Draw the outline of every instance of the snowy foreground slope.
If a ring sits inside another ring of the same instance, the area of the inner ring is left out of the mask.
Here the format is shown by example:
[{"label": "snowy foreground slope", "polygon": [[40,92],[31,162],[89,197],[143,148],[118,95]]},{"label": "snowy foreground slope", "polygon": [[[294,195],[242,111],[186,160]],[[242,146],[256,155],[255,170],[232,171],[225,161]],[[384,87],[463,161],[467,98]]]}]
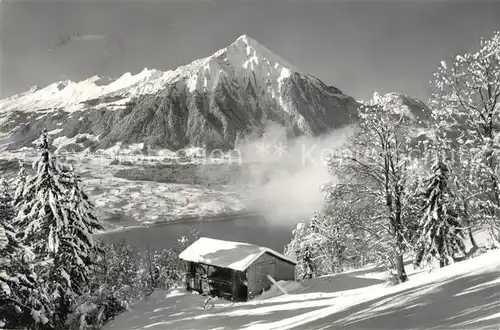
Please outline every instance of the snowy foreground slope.
[{"label": "snowy foreground slope", "polygon": [[213,309],[203,310],[204,297],[194,294],[189,294],[180,289],[169,292],[156,292],[150,297],[115,319],[104,329],[253,329],[257,330],[272,329],[500,329],[500,250],[493,250],[478,257],[451,265],[442,269],[435,269],[430,273],[426,270],[413,270],[409,264],[406,269],[411,273],[409,282],[389,288],[383,280],[385,273],[381,268],[364,268],[332,276],[323,277],[298,283],[294,282],[283,284],[290,294],[283,296],[274,287],[260,297],[247,303],[230,303],[218,301]]}]

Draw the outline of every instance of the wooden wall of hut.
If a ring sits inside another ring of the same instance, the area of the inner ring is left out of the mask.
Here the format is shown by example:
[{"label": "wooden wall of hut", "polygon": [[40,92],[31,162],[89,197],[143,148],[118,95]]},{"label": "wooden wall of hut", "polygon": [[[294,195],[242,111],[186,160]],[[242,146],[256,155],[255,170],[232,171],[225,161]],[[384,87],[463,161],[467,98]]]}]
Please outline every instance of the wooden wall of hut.
[{"label": "wooden wall of hut", "polygon": [[239,301],[247,301],[247,289],[245,273],[230,269],[198,263],[190,262],[188,264],[188,272],[186,276],[186,289],[190,291],[196,291],[202,294],[217,296],[225,299]]},{"label": "wooden wall of hut", "polygon": [[277,280],[283,280],[290,281],[295,279],[294,275],[295,271],[294,265],[289,263],[270,254],[265,253],[254,262],[247,270],[246,276],[248,281],[248,294],[250,298],[260,294],[271,287],[272,283],[267,277],[268,274]]}]

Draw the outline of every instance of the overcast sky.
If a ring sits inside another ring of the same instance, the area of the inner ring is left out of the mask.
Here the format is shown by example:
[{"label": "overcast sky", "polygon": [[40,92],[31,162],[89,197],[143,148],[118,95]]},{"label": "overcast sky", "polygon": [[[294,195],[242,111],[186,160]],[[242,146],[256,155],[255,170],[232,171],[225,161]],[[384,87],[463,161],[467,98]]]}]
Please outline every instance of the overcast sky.
[{"label": "overcast sky", "polygon": [[62,79],[82,80],[95,74],[117,76],[129,71],[135,73],[146,67],[167,70],[209,55],[231,43],[241,34],[247,34],[304,72],[313,75],[359,99],[369,97],[373,91],[386,92],[399,92],[415,96],[427,101],[429,82],[440,61],[459,53],[478,50],[480,36],[490,37],[494,30],[500,30],[500,1],[348,1],[241,1],[237,0],[217,1],[166,1],[162,2],[116,1],[63,1],[10,2],[3,0],[0,11],[2,98],[21,92],[35,85],[43,86]]}]

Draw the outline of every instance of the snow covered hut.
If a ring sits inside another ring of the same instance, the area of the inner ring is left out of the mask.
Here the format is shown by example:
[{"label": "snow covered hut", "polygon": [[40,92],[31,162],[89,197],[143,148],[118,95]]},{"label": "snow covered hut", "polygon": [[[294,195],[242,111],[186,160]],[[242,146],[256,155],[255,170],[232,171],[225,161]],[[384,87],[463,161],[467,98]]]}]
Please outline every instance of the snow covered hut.
[{"label": "snow covered hut", "polygon": [[186,276],[186,289],[190,291],[197,291],[201,293],[237,301],[246,301],[270,288],[273,280],[295,280],[295,261],[271,249],[246,243],[226,241],[209,238],[201,237],[180,254],[179,258],[188,262],[188,270]]}]

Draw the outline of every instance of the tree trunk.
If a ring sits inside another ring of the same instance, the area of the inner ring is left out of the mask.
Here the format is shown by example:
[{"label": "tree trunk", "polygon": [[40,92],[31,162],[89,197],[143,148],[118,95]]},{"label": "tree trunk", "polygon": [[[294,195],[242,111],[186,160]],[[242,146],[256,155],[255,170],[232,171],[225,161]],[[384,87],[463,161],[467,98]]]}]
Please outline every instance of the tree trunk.
[{"label": "tree trunk", "polygon": [[465,223],[468,229],[467,230],[468,235],[471,243],[472,245],[472,250],[477,250],[478,247],[476,242],[473,236],[473,235],[469,218],[467,213],[467,215],[465,217]]},{"label": "tree trunk", "polygon": [[405,283],[408,279],[404,266],[403,254],[404,248],[403,235],[399,227],[396,233],[396,244],[394,250],[394,262],[397,274],[397,284]]},{"label": "tree trunk", "polygon": [[397,247],[394,252],[395,252],[394,259],[394,263],[396,270],[396,283],[399,284],[406,282],[408,279],[404,267],[404,263],[402,254],[398,251]]},{"label": "tree trunk", "polygon": [[400,284],[406,282],[408,278],[405,271],[403,257],[404,245],[403,228],[401,216],[402,205],[401,202],[402,188],[397,184],[395,190],[396,194],[395,203],[396,209],[394,221],[394,232],[396,236],[395,257],[395,261],[394,261],[397,273],[397,283]]},{"label": "tree trunk", "polygon": [[[465,200],[463,202],[463,206],[464,210],[463,215],[465,225],[467,228],[467,234],[470,240],[472,246],[471,251],[476,251],[478,248],[477,244],[473,236],[471,223],[469,215],[469,207],[468,202],[469,201]],[[459,189],[463,189],[461,184],[459,182]]]},{"label": "tree trunk", "polygon": [[[491,216],[495,218],[497,214],[497,210],[500,206],[500,194],[499,190],[497,177],[494,173],[496,172],[493,151],[489,150],[486,154],[486,164],[490,172],[489,175],[489,183],[491,192],[490,194],[492,203],[493,202],[494,206],[490,208]],[[493,136],[491,128],[484,134],[493,142]],[[491,144],[489,149],[492,149]]]},{"label": "tree trunk", "polygon": [[57,303],[57,309],[54,315],[54,322],[53,322],[56,329],[62,329],[66,328],[66,322],[67,318],[70,313],[70,309],[65,292],[61,289],[59,289],[59,297]]}]

